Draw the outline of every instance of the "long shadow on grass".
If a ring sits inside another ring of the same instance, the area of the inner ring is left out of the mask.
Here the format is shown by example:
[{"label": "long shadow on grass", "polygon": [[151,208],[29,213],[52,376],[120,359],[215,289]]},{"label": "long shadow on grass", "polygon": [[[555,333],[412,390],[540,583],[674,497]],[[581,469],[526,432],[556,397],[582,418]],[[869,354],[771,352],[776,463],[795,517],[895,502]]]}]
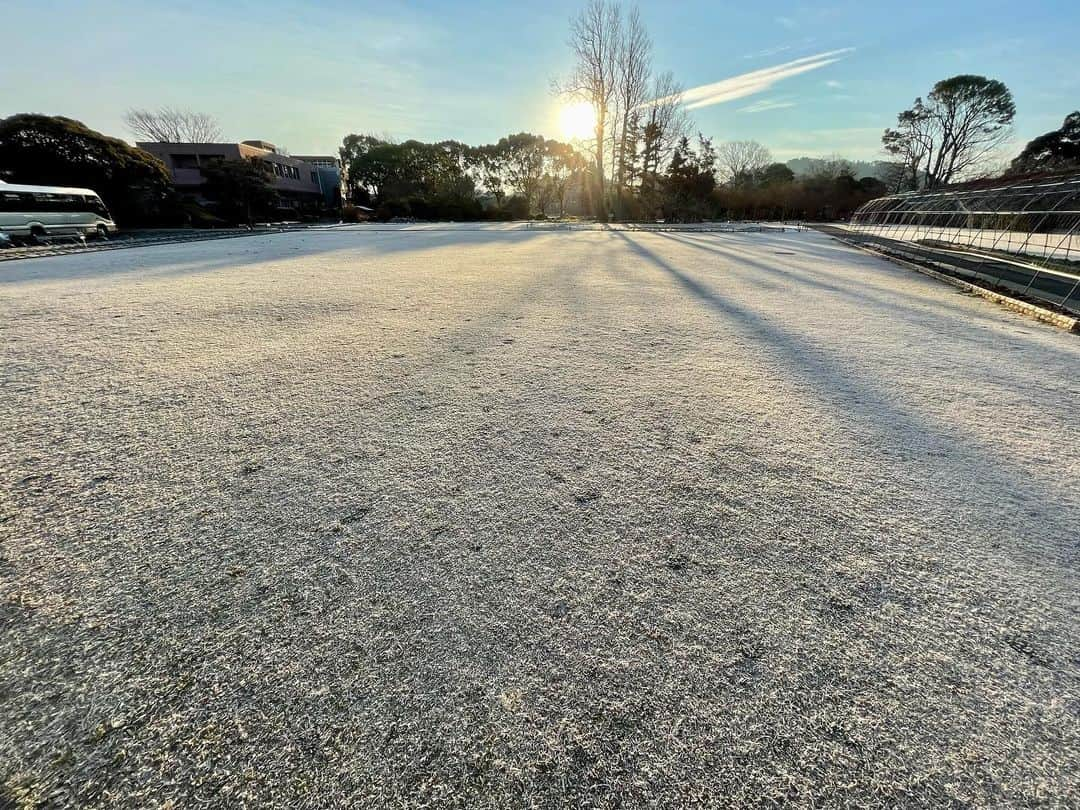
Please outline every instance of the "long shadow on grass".
[{"label": "long shadow on grass", "polygon": [[[729,246],[707,245],[685,237],[659,234],[682,245],[721,256],[738,264],[754,268],[755,274],[784,280],[789,287],[799,284],[815,288],[831,295],[842,297],[919,329],[940,333],[943,326],[948,326],[950,339],[981,345],[986,333],[957,327],[959,319],[974,320],[985,326],[999,331],[1002,351],[1032,349],[1032,339],[1019,337],[1011,327],[1005,335],[1001,330],[1011,325],[989,306],[979,307],[964,306],[947,300],[951,290],[943,288],[941,296],[934,295],[932,289],[926,298],[903,290],[883,288],[854,278],[850,287],[833,284],[814,277],[829,274],[800,267],[780,269],[760,261],[754,254]],[[1039,346],[1039,350],[1051,351],[1064,364],[1080,359],[1080,343],[1057,343],[1052,347]],[[1028,369],[1019,369],[1017,374],[1009,376],[1012,383],[1027,382],[1030,375]],[[881,268],[867,264],[867,271],[880,272]],[[996,377],[1002,376],[1003,368],[998,367],[993,370]],[[884,271],[892,272],[893,268],[886,266]],[[867,288],[881,294],[868,293]]]},{"label": "long shadow on grass", "polygon": [[[804,338],[778,328],[767,320],[723,297],[709,287],[665,261],[643,245],[620,232],[612,232],[641,257],[673,280],[675,284],[765,346],[776,351],[775,355],[786,365],[792,376],[838,411],[856,417],[858,424],[884,437],[899,451],[922,445],[935,454],[969,459],[970,478],[978,477],[1004,492],[1029,485],[1046,518],[1054,523],[1057,537],[1068,537],[1070,524],[1075,524],[1065,504],[1059,504],[1059,495],[1040,481],[1034,481],[1030,470],[1015,466],[1008,459],[962,437],[948,424],[939,424],[912,408],[901,406],[894,392],[883,391],[860,376],[849,358],[826,359],[836,354]],[[947,469],[937,476],[928,468],[926,478],[948,480]],[[1060,476],[1047,469],[1046,476],[1051,480],[1060,482]],[[928,455],[927,468],[936,466]]]},{"label": "long shadow on grass", "polygon": [[[912,298],[911,294],[895,290],[887,290],[876,285],[863,282],[860,290],[833,284],[814,277],[819,274],[801,267],[782,270],[758,260],[752,253],[727,245],[706,244],[682,235],[661,233],[660,236],[699,250],[714,253],[750,266],[767,275],[786,280],[789,284],[793,281],[879,308],[908,313],[918,313],[927,309],[939,309],[975,317],[985,321],[993,320],[989,316],[981,315],[945,301],[923,301],[921,311],[904,303],[900,299]],[[824,261],[836,257],[823,257],[811,251],[800,251]],[[889,296],[888,300],[880,296],[865,292],[868,288]],[[921,317],[912,319],[927,326],[927,319]]]}]

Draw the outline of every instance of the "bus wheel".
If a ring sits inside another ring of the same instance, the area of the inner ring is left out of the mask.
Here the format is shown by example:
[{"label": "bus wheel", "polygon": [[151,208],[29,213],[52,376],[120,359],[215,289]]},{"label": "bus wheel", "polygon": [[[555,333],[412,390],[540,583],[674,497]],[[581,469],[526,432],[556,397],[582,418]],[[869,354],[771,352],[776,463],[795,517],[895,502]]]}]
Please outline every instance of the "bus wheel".
[{"label": "bus wheel", "polygon": [[39,246],[48,244],[48,241],[46,233],[43,228],[35,226],[31,229],[30,238],[31,243]]},{"label": "bus wheel", "polygon": [[106,225],[97,225],[96,235],[98,240],[103,241],[108,241],[108,231]]}]

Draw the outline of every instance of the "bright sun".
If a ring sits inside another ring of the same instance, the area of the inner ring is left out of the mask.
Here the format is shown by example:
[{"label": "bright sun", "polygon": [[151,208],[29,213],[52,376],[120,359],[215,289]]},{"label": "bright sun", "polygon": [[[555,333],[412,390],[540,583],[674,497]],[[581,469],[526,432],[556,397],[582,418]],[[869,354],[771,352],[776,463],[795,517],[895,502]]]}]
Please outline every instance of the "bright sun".
[{"label": "bright sun", "polygon": [[594,136],[596,118],[592,105],[583,101],[563,106],[560,112],[560,126],[563,137],[568,140],[583,139],[589,138]]}]

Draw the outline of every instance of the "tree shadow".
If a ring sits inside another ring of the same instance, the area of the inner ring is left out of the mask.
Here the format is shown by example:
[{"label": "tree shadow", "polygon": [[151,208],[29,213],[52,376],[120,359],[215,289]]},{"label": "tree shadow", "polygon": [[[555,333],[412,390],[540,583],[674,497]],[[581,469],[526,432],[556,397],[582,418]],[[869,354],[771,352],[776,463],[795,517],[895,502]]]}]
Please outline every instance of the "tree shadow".
[{"label": "tree shadow", "polygon": [[[801,266],[781,269],[760,261],[755,255],[730,246],[708,245],[683,237],[658,234],[688,247],[718,255],[738,264],[754,268],[755,275],[784,280],[789,290],[794,291],[794,285],[805,285],[855,302],[921,329],[940,331],[943,323],[957,325],[961,319],[977,321],[983,328],[1002,329],[1007,326],[1016,326],[990,305],[973,307],[949,301],[950,296],[963,294],[950,288],[941,287],[942,296],[922,297],[900,289],[881,287],[860,276],[857,280],[857,287],[837,285],[820,279],[828,271],[813,271]],[[860,266],[873,273],[886,272],[901,280],[919,282],[924,279],[887,263],[882,268],[873,257],[856,255]],[[966,329],[952,329],[951,336],[955,339],[974,344],[981,344],[982,337],[979,332]],[[1080,343],[1071,348],[1059,346],[1056,350],[1080,358]],[[933,293],[938,283],[927,279],[928,289]],[[822,261],[835,261],[835,257],[828,256]],[[1036,326],[1036,332],[1050,327]]]},{"label": "tree shadow", "polygon": [[[1075,530],[1076,519],[1054,488],[1061,485],[1061,475],[1048,468],[1035,477],[1031,469],[1016,464],[988,440],[982,441],[961,434],[953,424],[942,422],[901,399],[899,389],[884,390],[870,381],[850,356],[838,357],[834,351],[805,337],[778,327],[771,321],[721,295],[713,289],[669,263],[636,240],[618,231],[613,234],[645,261],[671,279],[675,285],[767,349],[785,365],[788,374],[832,409],[884,440],[898,453],[921,446],[927,450],[926,478],[947,480],[950,471],[933,459],[943,457],[968,459],[971,478],[987,482],[1001,492],[1015,491],[1018,487],[1034,489],[1033,498],[1054,524],[1058,538],[1068,536],[1069,526]],[[1072,553],[1070,549],[1058,548],[1059,552]]]}]

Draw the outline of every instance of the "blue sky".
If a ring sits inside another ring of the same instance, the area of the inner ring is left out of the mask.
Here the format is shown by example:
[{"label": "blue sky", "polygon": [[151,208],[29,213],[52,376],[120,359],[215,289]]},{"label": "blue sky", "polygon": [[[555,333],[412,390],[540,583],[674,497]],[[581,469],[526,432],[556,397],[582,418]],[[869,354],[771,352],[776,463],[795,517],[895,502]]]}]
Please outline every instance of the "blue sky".
[{"label": "blue sky", "polygon": [[[427,0],[403,3],[324,0],[305,2],[157,3],[147,0],[137,6],[113,0],[92,3],[7,0],[3,15],[8,28],[0,77],[0,115],[26,111],[69,115],[107,133],[130,138],[121,121],[125,108],[170,105],[214,113],[229,139],[263,138],[297,153],[334,152],[346,132],[372,132],[430,140],[451,138],[479,144],[522,129],[558,138],[558,100],[550,93],[550,82],[570,69],[566,22],[582,2],[533,3]],[[712,2],[640,2],[641,13],[654,40],[657,68],[671,69],[687,88],[704,85],[785,64],[826,64],[763,87],[760,92],[692,110],[697,128],[720,141],[753,138],[767,145],[778,158],[838,153],[858,160],[879,157],[880,131],[938,79],[958,73],[980,73],[1005,81],[1017,101],[1016,144],[1056,126],[1080,104],[1080,2],[999,2],[992,0],[921,2],[722,3]],[[839,51],[815,62],[808,57]]]}]

